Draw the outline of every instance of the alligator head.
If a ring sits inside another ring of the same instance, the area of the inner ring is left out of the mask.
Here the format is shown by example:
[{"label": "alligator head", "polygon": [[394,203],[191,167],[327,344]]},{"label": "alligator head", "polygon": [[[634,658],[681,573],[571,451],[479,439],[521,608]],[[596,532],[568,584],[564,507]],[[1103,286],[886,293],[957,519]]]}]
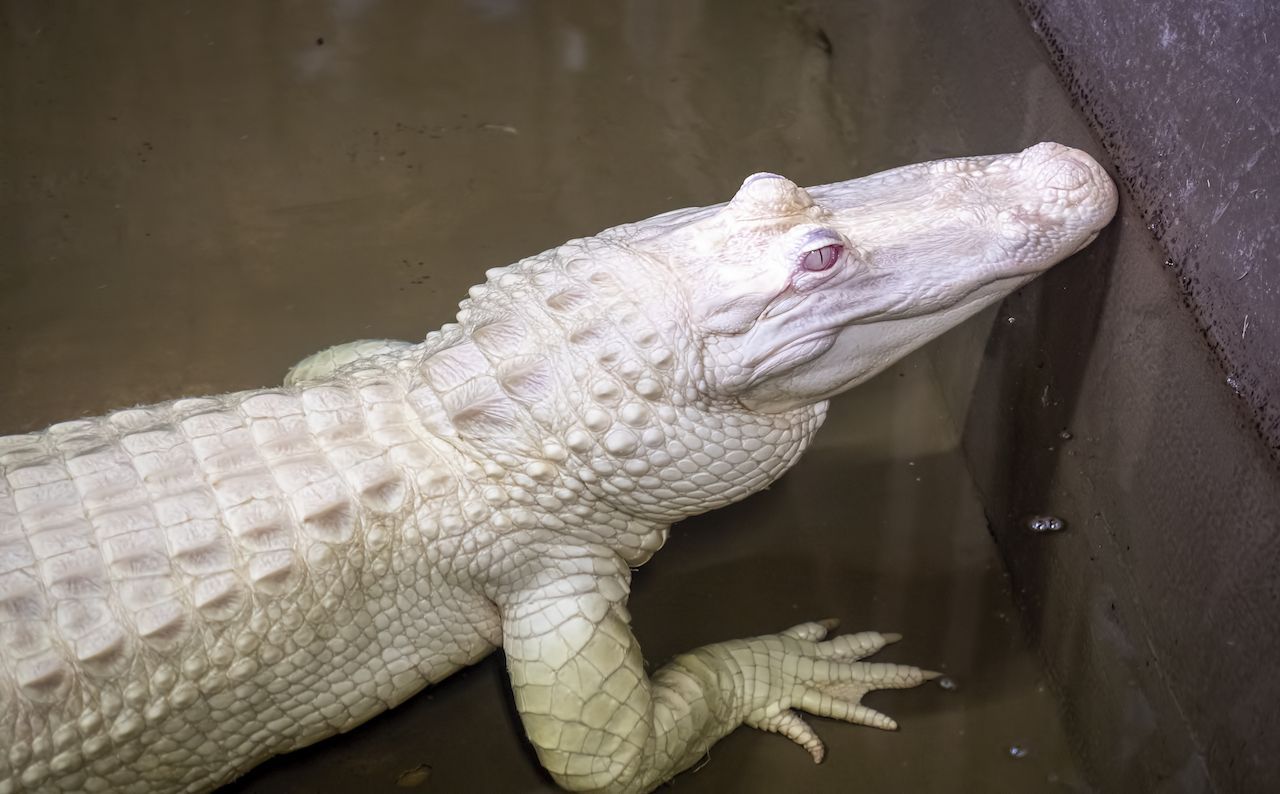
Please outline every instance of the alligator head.
[{"label": "alligator head", "polygon": [[1091,242],[1115,214],[1116,188],[1099,164],[1080,150],[1044,142],[1015,154],[943,160],[908,166],[853,180],[806,189],[768,172],[749,177],[733,199],[724,205],[668,216],[665,231],[639,243],[641,250],[673,269],[686,297],[693,326],[702,333],[702,381],[713,397],[736,399],[752,410],[776,412],[820,401],[861,383],[911,351],[1001,298]]}]

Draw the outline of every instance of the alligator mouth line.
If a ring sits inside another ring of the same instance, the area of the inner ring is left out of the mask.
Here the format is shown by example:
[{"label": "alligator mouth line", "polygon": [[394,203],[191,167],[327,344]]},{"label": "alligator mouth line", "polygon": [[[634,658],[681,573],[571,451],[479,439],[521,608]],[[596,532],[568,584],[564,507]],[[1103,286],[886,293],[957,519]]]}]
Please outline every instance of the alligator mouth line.
[{"label": "alligator mouth line", "polygon": [[[839,328],[832,328],[810,332],[776,348],[754,372],[748,381],[748,385],[753,385],[771,376],[811,361],[833,345]],[[787,351],[801,350],[800,355],[784,356]]]}]

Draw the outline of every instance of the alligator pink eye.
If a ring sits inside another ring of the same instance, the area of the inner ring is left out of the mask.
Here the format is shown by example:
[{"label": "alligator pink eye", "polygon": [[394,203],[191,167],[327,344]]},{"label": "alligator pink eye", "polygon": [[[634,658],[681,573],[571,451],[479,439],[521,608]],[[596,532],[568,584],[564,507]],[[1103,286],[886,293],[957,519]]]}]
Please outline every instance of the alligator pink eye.
[{"label": "alligator pink eye", "polygon": [[807,252],[801,261],[800,266],[805,270],[812,272],[819,272],[828,270],[835,265],[843,251],[843,246],[839,244],[830,244],[814,250]]}]

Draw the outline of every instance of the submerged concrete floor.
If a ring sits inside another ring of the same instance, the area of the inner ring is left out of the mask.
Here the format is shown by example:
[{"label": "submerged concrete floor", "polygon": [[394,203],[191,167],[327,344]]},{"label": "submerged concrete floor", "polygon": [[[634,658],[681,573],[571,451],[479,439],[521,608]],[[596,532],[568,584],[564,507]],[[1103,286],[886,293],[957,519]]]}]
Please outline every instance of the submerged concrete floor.
[{"label": "submerged concrete floor", "polygon": [[[804,3],[538,3],[503,0],[416,4],[347,0],[320,4],[2,3],[0,11],[0,432],[18,432],[130,404],[273,384],[293,361],[325,345],[369,335],[416,338],[443,322],[484,270],[603,227],[677,207],[724,200],[748,172],[773,169],[804,183],[827,182],[892,164],[908,138],[929,157],[965,153],[931,141],[929,129],[898,130],[883,112],[905,75],[882,71],[900,32],[929,24],[923,4],[867,4],[894,26],[850,26],[853,42],[817,26]],[[897,735],[818,720],[830,752],[821,768],[782,738],[742,729],[715,747],[705,767],[674,782],[688,791],[1086,791],[1025,640],[929,361],[918,355],[838,404],[818,446],[779,485],[741,505],[678,526],[665,552],[638,574],[631,610],[650,662],[710,641],[766,632],[815,617],[840,616],[848,629],[877,628],[907,635],[882,657],[945,670],[960,686],[872,695],[870,704],[900,719]],[[352,733],[267,764],[233,787],[241,791],[550,791],[521,738],[497,655]],[[875,116],[830,82],[831,52],[865,53]],[[948,32],[941,27],[926,37],[941,50]]]}]

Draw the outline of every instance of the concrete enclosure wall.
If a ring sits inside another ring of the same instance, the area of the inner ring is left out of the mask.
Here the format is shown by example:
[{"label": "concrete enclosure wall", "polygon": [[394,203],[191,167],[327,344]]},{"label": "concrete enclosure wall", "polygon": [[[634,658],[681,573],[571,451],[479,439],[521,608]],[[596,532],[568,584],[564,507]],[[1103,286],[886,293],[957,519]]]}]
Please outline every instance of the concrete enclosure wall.
[{"label": "concrete enclosure wall", "polygon": [[[1280,111],[1277,13],[1265,2],[1199,3],[1182,0],[1027,0],[1025,7],[1072,96],[1084,110],[1127,191],[1120,218],[1101,242],[1106,276],[1085,280],[1057,271],[1005,304],[968,404],[965,445],[993,526],[1088,767],[1105,791],[1280,791],[1277,656],[1280,651],[1280,486],[1275,453],[1280,447],[1280,233],[1275,224],[1280,168],[1275,142]],[[1071,529],[1049,542],[1024,530],[1024,517],[1042,512],[1063,516]]]},{"label": "concrete enclosure wall", "polygon": [[1280,453],[1280,282],[1280,227],[1274,222],[1280,209],[1280,161],[1275,146],[1280,127],[1280,10],[1270,0],[1236,0],[1205,3],[1192,0],[1024,0],[1024,5],[1065,82],[1099,134],[1138,211],[1169,256],[1165,261],[1212,349],[1219,357],[1230,386],[1246,403],[1266,443]]}]

